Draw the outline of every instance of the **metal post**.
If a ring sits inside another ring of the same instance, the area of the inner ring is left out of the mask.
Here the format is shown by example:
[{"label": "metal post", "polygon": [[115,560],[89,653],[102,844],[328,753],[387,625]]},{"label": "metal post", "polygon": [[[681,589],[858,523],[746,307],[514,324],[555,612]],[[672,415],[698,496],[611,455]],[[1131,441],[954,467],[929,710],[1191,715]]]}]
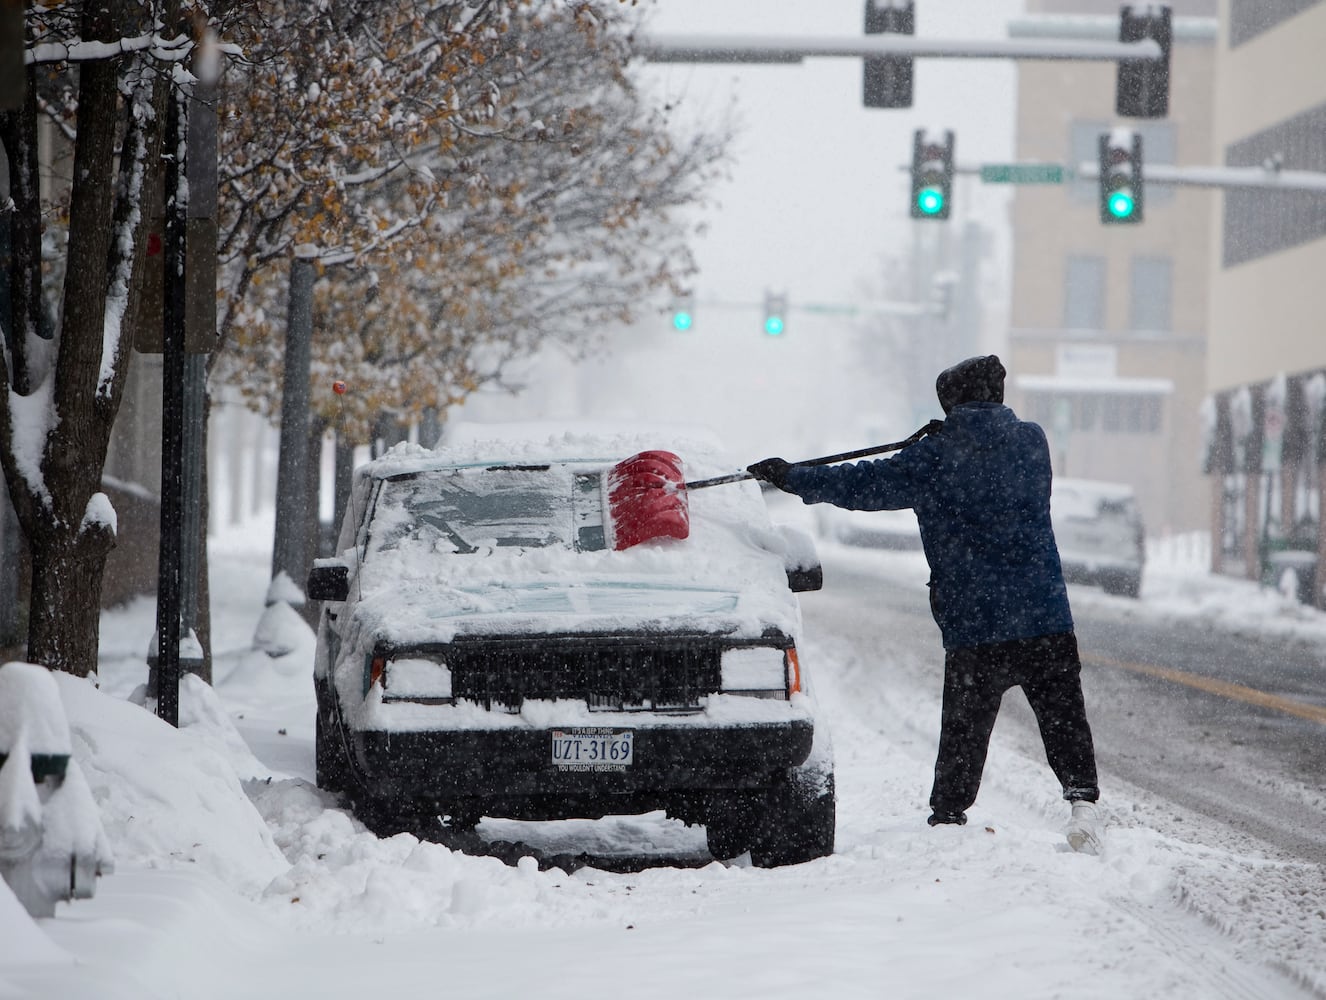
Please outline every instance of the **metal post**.
[{"label": "metal post", "polygon": [[164,246],[165,289],[163,315],[162,458],[159,571],[156,626],[158,716],[170,724],[178,727],[180,666],[181,546],[183,515],[183,414],[185,371],[185,236],[187,208],[181,197],[180,90],[172,86],[169,99],[164,140],[166,208]]},{"label": "metal post", "polygon": [[296,256],[291,262],[278,465],[272,571],[273,579],[283,571],[302,589],[309,562],[307,475],[309,423],[309,389],[312,325],[312,294],[315,275],[313,261]]},{"label": "metal post", "polygon": [[338,429],[335,435],[334,464],[334,500],[333,523],[333,545],[338,537],[345,513],[350,501],[352,489],[355,447],[352,440],[348,439],[342,430]]},{"label": "metal post", "polygon": [[183,635],[197,626],[199,615],[199,577],[201,561],[202,503],[201,490],[206,356],[202,354],[186,354],[182,398],[182,506],[180,603]]},{"label": "metal post", "polygon": [[22,108],[26,96],[27,74],[25,63],[24,17],[24,3],[20,0],[0,0],[0,110],[16,110]]},{"label": "metal post", "polygon": [[[19,560],[20,542],[18,521],[9,498],[8,488],[4,475],[0,472],[0,648],[19,645]],[[0,328],[6,345],[12,350],[10,281],[9,277],[11,246],[9,213],[0,213]],[[4,157],[0,157],[0,197],[9,198],[9,181]],[[21,13],[19,39],[21,47]]]}]

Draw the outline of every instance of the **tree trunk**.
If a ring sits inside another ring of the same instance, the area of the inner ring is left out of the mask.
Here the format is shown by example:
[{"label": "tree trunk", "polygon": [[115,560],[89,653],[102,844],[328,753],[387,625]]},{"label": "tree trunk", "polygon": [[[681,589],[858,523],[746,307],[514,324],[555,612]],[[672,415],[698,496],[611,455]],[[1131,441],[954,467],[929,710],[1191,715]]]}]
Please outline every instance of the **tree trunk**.
[{"label": "tree trunk", "polygon": [[[78,124],[74,150],[67,265],[53,387],[55,417],[42,450],[40,482],[27,484],[29,504],[18,507],[31,548],[32,569],[27,658],[50,667],[86,677],[97,664],[101,583],[107,553],[115,540],[110,525],[89,516],[89,502],[99,492],[106,451],[127,368],[128,352],[116,343],[110,361],[113,376],[104,383],[107,299],[111,276],[132,250],[116,243],[115,174],[120,103],[118,59],[88,61],[79,67]],[[117,8],[89,5],[83,15],[82,36],[89,40],[115,37]],[[120,219],[128,218],[128,206],[120,205]],[[141,142],[141,134],[131,129],[132,141]]]},{"label": "tree trunk", "polygon": [[71,540],[66,531],[43,532],[43,537],[32,539],[30,607],[27,660],[86,677],[96,669],[99,631],[99,613],[71,613],[70,609],[99,609],[102,577],[107,554],[114,541],[108,525],[81,532]]}]

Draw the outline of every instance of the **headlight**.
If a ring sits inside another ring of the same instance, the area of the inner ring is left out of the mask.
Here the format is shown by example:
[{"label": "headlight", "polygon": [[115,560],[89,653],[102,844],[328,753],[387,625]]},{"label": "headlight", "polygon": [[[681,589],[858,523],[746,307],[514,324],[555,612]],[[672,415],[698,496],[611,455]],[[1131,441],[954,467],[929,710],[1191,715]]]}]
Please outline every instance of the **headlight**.
[{"label": "headlight", "polygon": [[723,692],[756,697],[786,699],[790,691],[799,690],[799,672],[795,665],[795,650],[770,647],[744,647],[725,650],[721,658],[721,688]]}]

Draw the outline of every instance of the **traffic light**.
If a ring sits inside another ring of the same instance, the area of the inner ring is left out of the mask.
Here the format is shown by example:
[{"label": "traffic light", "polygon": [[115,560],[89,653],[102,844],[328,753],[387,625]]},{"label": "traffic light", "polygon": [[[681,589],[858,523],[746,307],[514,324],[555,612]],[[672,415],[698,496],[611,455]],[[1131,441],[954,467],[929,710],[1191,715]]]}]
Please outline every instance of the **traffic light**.
[{"label": "traffic light", "polygon": [[774,294],[766,291],[764,298],[764,320],[763,329],[766,334],[772,336],[781,336],[786,330],[787,294]]},{"label": "traffic light", "polygon": [[1168,110],[1172,33],[1171,10],[1167,4],[1122,5],[1120,15],[1120,41],[1130,42],[1153,38],[1160,46],[1163,54],[1162,59],[1123,59],[1119,61],[1116,82],[1116,114],[1127,117],[1154,118],[1165,117]]},{"label": "traffic light", "polygon": [[[912,106],[913,82],[913,59],[907,56],[884,56],[864,59],[863,96],[864,106],[870,108],[906,108]],[[914,34],[914,3],[910,0],[903,3],[893,3],[888,0],[867,0],[865,10],[865,34]]]},{"label": "traffic light", "polygon": [[914,134],[914,146],[911,176],[911,192],[910,215],[918,219],[946,219],[950,216],[953,172],[954,133],[950,130],[944,132],[942,142],[933,131],[916,130]]},{"label": "traffic light", "polygon": [[671,315],[673,328],[680,332],[689,331],[694,325],[695,317],[692,296],[686,295],[674,301]]},{"label": "traffic light", "polygon": [[1099,136],[1099,206],[1101,222],[1105,224],[1135,224],[1143,221],[1143,192],[1144,188],[1142,146],[1141,136],[1129,129],[1117,128]]}]

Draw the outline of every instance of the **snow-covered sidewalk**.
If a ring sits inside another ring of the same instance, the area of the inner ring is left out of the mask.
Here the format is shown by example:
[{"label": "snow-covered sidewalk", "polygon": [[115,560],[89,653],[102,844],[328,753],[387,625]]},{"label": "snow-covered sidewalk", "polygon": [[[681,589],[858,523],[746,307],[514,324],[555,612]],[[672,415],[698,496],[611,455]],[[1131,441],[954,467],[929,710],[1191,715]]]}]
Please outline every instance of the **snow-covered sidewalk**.
[{"label": "snow-covered sidewalk", "polygon": [[[1100,859],[1070,853],[1061,838],[1062,806],[1044,791],[1043,764],[1019,756],[995,735],[990,781],[967,827],[930,830],[914,805],[916,775],[932,763],[933,692],[869,684],[867,669],[831,638],[810,636],[821,696],[834,724],[840,801],[837,854],[807,865],[767,872],[742,863],[615,874],[586,868],[570,873],[465,856],[406,835],[379,841],[312,785],[311,635],[293,629],[294,652],[274,660],[250,647],[269,568],[266,525],[216,541],[212,554],[217,688],[186,684],[178,732],[132,703],[154,617],[150,600],[105,615],[100,690],[75,678],[59,677],[79,759],[96,796],[118,863],[91,900],[61,907],[55,919],[32,922],[0,886],[0,997],[85,998],[355,996],[581,997],[597,991],[648,997],[1099,997],[1326,996],[1326,917],[1313,929],[1284,900],[1322,885],[1321,869],[1256,858],[1118,823]],[[544,834],[584,851],[642,844],[663,855],[703,851],[703,832],[656,816],[555,826]],[[1177,568],[1172,586],[1154,566],[1134,614],[1206,614],[1225,584]],[[1274,594],[1231,580],[1237,594],[1227,612]],[[1326,630],[1315,612],[1294,627]]]}]

